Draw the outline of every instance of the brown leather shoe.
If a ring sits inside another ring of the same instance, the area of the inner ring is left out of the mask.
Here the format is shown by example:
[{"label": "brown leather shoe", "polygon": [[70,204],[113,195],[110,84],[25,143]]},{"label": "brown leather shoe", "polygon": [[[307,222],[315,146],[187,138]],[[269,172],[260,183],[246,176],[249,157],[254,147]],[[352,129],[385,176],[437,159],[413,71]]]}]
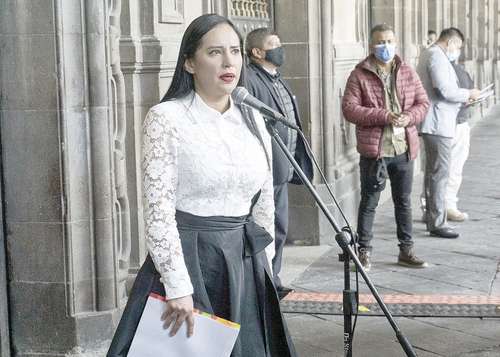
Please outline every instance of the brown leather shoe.
[{"label": "brown leather shoe", "polygon": [[428,267],[428,263],[421,259],[416,256],[412,248],[401,248],[400,251],[398,259],[398,265],[400,265],[412,268],[424,268]]},{"label": "brown leather shoe", "polygon": [[358,257],[362,266],[365,271],[365,272],[369,272],[371,268],[371,252],[367,249],[363,248],[359,248],[358,253]]}]

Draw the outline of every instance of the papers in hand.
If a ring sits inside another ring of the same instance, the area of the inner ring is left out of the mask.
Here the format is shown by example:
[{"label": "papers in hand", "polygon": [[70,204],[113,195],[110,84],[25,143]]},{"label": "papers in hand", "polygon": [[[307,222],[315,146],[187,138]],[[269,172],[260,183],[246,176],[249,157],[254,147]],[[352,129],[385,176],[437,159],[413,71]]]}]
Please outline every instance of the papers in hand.
[{"label": "papers in hand", "polygon": [[481,102],[485,100],[494,94],[494,83],[491,83],[480,91],[480,95],[479,96],[477,99],[466,104],[467,106],[474,105]]},{"label": "papers in hand", "polygon": [[495,83],[491,83],[485,87],[481,90],[481,93],[483,93],[487,92],[491,90],[493,90],[494,84]]},{"label": "papers in hand", "polygon": [[188,339],[186,323],[183,324],[175,336],[169,336],[170,329],[165,330],[161,318],[166,306],[164,298],[155,294],[151,294],[148,299],[129,351],[128,357],[196,357],[229,357],[239,332],[240,325],[202,312],[196,311],[194,315],[194,335]]}]

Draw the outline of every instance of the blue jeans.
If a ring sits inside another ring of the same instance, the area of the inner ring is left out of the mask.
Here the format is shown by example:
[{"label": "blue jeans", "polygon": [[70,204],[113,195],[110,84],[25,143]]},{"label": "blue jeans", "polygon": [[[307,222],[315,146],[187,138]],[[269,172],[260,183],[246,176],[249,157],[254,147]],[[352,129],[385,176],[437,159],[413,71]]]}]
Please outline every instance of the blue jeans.
[{"label": "blue jeans", "polygon": [[[413,247],[412,232],[411,194],[413,178],[413,161],[408,159],[408,154],[406,153],[393,157],[385,157],[383,160],[387,168],[386,172],[391,184],[391,190],[397,229],[397,235],[400,248],[409,248]],[[360,163],[361,199],[358,212],[358,223],[357,230],[359,237],[359,247],[372,251],[371,241],[373,238],[373,223],[381,192],[384,190],[386,183],[386,178],[380,176],[380,165],[377,169],[377,160],[375,159],[360,157]]]}]

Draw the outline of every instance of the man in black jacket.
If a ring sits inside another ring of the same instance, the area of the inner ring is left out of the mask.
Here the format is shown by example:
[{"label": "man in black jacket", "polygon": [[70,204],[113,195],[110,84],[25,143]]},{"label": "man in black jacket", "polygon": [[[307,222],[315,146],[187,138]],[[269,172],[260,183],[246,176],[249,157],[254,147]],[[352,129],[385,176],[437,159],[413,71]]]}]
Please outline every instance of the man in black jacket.
[{"label": "man in black jacket", "polygon": [[[268,28],[259,28],[247,34],[246,43],[246,53],[249,60],[246,76],[246,87],[251,94],[264,103],[282,114],[292,123],[300,126],[300,120],[298,107],[296,99],[288,85],[281,76],[278,68],[284,63],[284,51],[278,36]],[[273,174],[275,209],[275,245],[276,251],[273,264],[274,281],[281,299],[293,289],[282,286],[279,276],[281,265],[283,248],[288,230],[288,183],[302,184],[290,163],[277,144],[273,141],[272,145],[273,163]],[[306,151],[301,137],[293,130],[280,123],[276,123],[276,127],[280,137],[293,155],[308,178],[312,179],[313,170],[310,158]]]}]

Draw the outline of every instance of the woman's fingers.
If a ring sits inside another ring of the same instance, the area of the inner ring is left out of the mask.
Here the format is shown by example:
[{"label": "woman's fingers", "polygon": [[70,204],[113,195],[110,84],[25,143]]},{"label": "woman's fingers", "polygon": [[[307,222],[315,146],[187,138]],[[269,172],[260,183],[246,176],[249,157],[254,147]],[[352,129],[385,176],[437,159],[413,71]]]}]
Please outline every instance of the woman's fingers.
[{"label": "woman's fingers", "polygon": [[161,317],[161,320],[164,321],[166,320],[169,315],[173,312],[173,309],[172,309],[170,304],[168,304],[167,303],[166,308]]},{"label": "woman's fingers", "polygon": [[187,325],[187,336],[190,337],[193,335],[194,330],[193,303],[191,295],[188,296],[170,300],[167,303],[166,309],[161,318],[164,322],[164,329],[171,327],[170,336],[174,336],[185,321]]},{"label": "woman's fingers", "polygon": [[193,336],[194,332],[194,319],[193,312],[190,313],[189,312],[186,318],[187,328],[187,336],[189,337]]},{"label": "woman's fingers", "polygon": [[168,329],[174,321],[176,321],[178,317],[178,315],[175,311],[171,311],[166,317],[164,320],[164,329]]},{"label": "woman's fingers", "polygon": [[177,318],[174,323],[171,329],[169,334],[170,336],[174,336],[178,331],[182,324],[185,320],[186,319],[186,315],[177,315]]}]

